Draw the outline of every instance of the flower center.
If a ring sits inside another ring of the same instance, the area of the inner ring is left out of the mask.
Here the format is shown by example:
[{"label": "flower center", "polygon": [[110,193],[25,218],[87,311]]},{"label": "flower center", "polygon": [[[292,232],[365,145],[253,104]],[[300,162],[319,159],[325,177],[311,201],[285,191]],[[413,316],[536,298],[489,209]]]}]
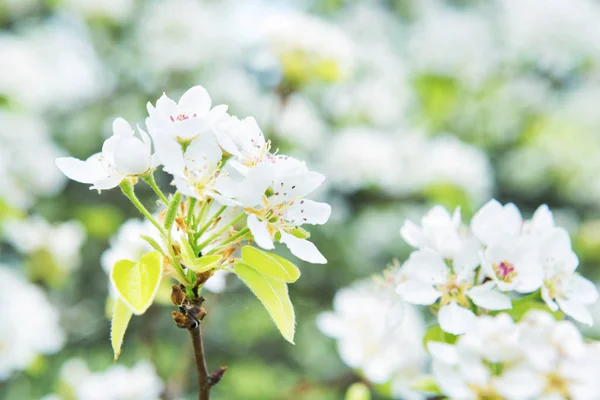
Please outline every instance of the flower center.
[{"label": "flower center", "polygon": [[565,398],[570,398],[568,387],[569,385],[569,381],[562,377],[557,373],[554,372],[546,375],[546,384],[545,393],[554,394],[558,393]]},{"label": "flower center", "polygon": [[460,305],[464,307],[469,307],[469,303],[466,295],[466,291],[473,285],[468,282],[459,282],[456,276],[454,275],[450,277],[447,283],[437,288],[442,294],[440,302],[440,306],[444,306],[452,301],[456,301]]},{"label": "flower center", "polygon": [[481,387],[474,384],[469,384],[468,386],[471,391],[476,395],[476,400],[501,400],[504,398],[498,394],[492,387]]},{"label": "flower center", "polygon": [[180,114],[176,116],[171,116],[169,117],[171,121],[171,122],[182,121],[189,119],[190,117],[194,118],[198,117],[196,113],[192,114],[193,115]]},{"label": "flower center", "polygon": [[493,268],[498,278],[503,281],[510,283],[517,275],[514,264],[504,261],[503,261],[498,264],[493,264]]}]

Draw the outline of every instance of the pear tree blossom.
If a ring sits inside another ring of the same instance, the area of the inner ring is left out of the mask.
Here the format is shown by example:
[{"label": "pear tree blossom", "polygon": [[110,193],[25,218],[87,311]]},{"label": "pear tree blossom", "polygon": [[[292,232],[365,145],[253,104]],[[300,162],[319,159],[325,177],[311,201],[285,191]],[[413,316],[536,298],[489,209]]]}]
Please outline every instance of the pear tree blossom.
[{"label": "pear tree blossom", "polygon": [[405,222],[400,232],[403,238],[416,249],[403,266],[407,279],[398,285],[397,291],[406,301],[414,304],[429,305],[436,314],[442,330],[456,335],[468,332],[475,322],[477,316],[494,311],[511,309],[513,301],[519,301],[523,294],[534,296],[538,304],[545,302],[552,312],[560,310],[579,322],[591,324],[592,318],[587,308],[598,300],[598,291],[591,282],[577,274],[578,259],[572,249],[569,235],[565,229],[556,226],[550,209],[546,205],[539,207],[530,221],[525,221],[517,207],[511,203],[504,205],[493,199],[474,214],[469,229],[461,224],[460,211],[456,210],[452,215],[442,207],[436,205],[422,220],[420,226],[410,221]]},{"label": "pear tree blossom", "polygon": [[433,358],[433,375],[439,389],[444,395],[452,399],[471,399],[494,398],[512,400],[555,399],[593,399],[597,392],[599,385],[597,378],[600,368],[597,358],[596,345],[585,342],[575,325],[568,321],[556,321],[552,315],[544,311],[532,310],[516,324],[508,314],[500,314],[495,317],[483,316],[479,318],[471,331],[461,336],[455,344],[432,341],[428,341],[428,349]]},{"label": "pear tree blossom", "polygon": [[[205,365],[200,325],[204,316],[202,290],[223,291],[225,273],[237,275],[261,301],[285,339],[293,343],[296,316],[286,286],[299,278],[300,272],[294,264],[278,255],[252,247],[253,243],[266,250],[273,250],[277,241],[287,246],[293,255],[307,262],[322,264],[328,262],[313,243],[307,240],[309,233],[302,227],[306,224],[325,224],[332,210],[328,204],[305,198],[322,184],[326,177],[309,169],[303,161],[274,152],[254,119],[250,117],[241,120],[228,114],[226,105],[212,107],[211,98],[203,87],[195,86],[184,93],[177,103],[164,93],[154,105],[148,102],[146,124],[149,135],[138,126],[139,139],[125,119],[117,118],[113,124],[113,136],[106,140],[101,151],[84,161],[73,158],[59,158],[56,162],[60,170],[70,179],[92,185],[92,189],[104,190],[120,186],[123,193],[145,218],[145,222],[129,221],[111,242],[111,247],[103,256],[103,266],[110,276],[114,307],[111,331],[111,340],[116,360],[119,356],[127,326],[133,314],[142,315],[153,302],[161,285],[172,285],[171,301],[179,310],[172,313],[176,325],[189,331],[193,341],[199,380],[199,399],[208,399],[213,380],[224,374],[225,368],[216,369],[210,380]],[[137,198],[135,188],[141,178],[157,195],[158,208],[150,209]],[[174,186],[173,194],[164,194],[153,174],[161,164]]]},{"label": "pear tree blossom", "polygon": [[360,370],[369,381],[378,384],[394,381],[395,391],[405,398],[412,400],[419,400],[425,398],[416,391],[410,389],[411,384],[418,375],[424,371],[426,355],[421,343],[424,332],[424,323],[421,316],[413,306],[404,303],[394,292],[390,285],[398,275],[389,275],[391,279],[379,281],[375,280],[365,280],[339,290],[334,299],[334,311],[320,313],[317,319],[317,325],[322,332],[336,340],[339,354],[343,362],[352,368]]},{"label": "pear tree blossom", "polygon": [[[65,334],[60,324],[60,316],[58,311],[40,288],[27,282],[16,273],[15,269],[4,265],[0,265],[0,299],[5,306],[0,309],[0,357],[0,382],[8,379],[13,373],[27,369],[39,355],[47,355],[55,353],[63,347],[65,342]],[[24,324],[21,311],[23,309],[36,310],[36,318],[31,318]],[[7,306],[14,303],[15,299],[18,299],[18,306]],[[45,332],[41,336],[39,332]]]},{"label": "pear tree blossom", "polygon": [[128,122],[121,118],[116,118],[113,123],[113,135],[104,142],[101,152],[91,156],[84,161],[71,157],[63,157],[55,159],[57,166],[67,177],[75,181],[92,185],[89,189],[106,190],[115,188],[126,178],[139,176],[149,173],[159,165],[157,157],[152,154],[152,143],[147,133],[138,126],[139,138],[135,136],[135,133]]}]

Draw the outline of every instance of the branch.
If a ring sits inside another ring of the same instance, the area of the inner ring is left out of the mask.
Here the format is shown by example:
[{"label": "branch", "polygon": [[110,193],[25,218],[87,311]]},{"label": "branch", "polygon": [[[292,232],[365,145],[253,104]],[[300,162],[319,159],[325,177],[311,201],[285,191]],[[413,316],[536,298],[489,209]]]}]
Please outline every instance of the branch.
[{"label": "branch", "polygon": [[197,379],[199,391],[199,400],[209,400],[211,387],[220,381],[227,368],[228,367],[221,367],[209,375],[206,361],[201,328],[201,322],[206,315],[205,311],[201,306],[204,301],[203,297],[190,299],[186,295],[185,286],[173,285],[172,287],[171,300],[173,304],[179,306],[180,310],[172,312],[173,319],[178,327],[187,329],[191,336],[194,352],[194,359],[197,372]]},{"label": "branch", "polygon": [[196,327],[188,329],[190,333],[192,340],[194,351],[194,356],[196,368],[198,376],[199,400],[208,400],[210,396],[211,379],[210,378],[205,357],[201,328],[199,323]]}]

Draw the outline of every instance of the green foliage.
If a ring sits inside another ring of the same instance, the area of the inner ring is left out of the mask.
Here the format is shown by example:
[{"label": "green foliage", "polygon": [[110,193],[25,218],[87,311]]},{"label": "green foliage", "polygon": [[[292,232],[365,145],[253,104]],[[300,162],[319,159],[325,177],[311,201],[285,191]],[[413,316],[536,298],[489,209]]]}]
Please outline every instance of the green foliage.
[{"label": "green foliage", "polygon": [[151,304],[158,289],[162,275],[162,256],[157,252],[146,253],[137,263],[129,260],[120,260],[114,266],[111,273],[111,280],[114,286],[117,290],[122,301],[137,315],[143,314]]},{"label": "green foliage", "polygon": [[175,220],[182,197],[181,192],[177,191],[170,201],[167,210],[165,217],[164,224],[165,229],[168,231],[171,229]]},{"label": "green foliage", "polygon": [[545,303],[534,298],[526,297],[525,298],[513,300],[512,303],[513,307],[509,310],[505,310],[494,314],[498,314],[503,312],[508,314],[516,322],[520,321],[529,311],[536,310],[541,310],[546,312],[551,313],[556,320],[562,320],[564,317],[564,313],[561,311],[552,312]]},{"label": "green foliage", "polygon": [[427,343],[430,341],[434,341],[446,343],[451,344],[455,344],[458,338],[458,336],[448,333],[443,331],[439,325],[435,325],[430,327],[429,327],[424,336],[423,341],[424,346],[427,348]]},{"label": "green foliage", "polygon": [[371,400],[371,394],[368,386],[361,382],[358,382],[351,385],[348,389],[345,396],[345,400]]},{"label": "green foliage", "polygon": [[132,316],[132,312],[121,299],[117,299],[114,306],[111,324],[111,343],[114,353],[114,360],[116,361],[119,357],[125,333]]},{"label": "green foliage", "polygon": [[251,266],[237,259],[234,265],[235,272],[241,280],[245,283],[264,306],[285,339],[291,343],[294,344],[295,320],[295,315],[293,307],[288,294],[287,284],[281,280],[266,276]]},{"label": "green foliage", "polygon": [[254,247],[248,246],[244,246],[242,250],[242,260],[261,274],[267,277],[284,281],[284,282],[293,283],[300,277],[300,270],[293,264],[284,258],[272,253],[265,252]]},{"label": "green foliage", "polygon": [[442,393],[439,388],[437,384],[432,376],[424,376],[412,383],[410,387],[413,390],[423,392],[428,394],[441,395]]}]

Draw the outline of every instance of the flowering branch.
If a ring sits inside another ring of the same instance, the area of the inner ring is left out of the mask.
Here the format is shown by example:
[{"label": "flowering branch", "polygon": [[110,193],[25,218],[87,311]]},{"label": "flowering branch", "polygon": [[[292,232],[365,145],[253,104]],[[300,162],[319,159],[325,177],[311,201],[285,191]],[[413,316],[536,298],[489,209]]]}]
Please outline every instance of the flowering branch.
[{"label": "flowering branch", "polygon": [[[127,326],[132,316],[144,314],[153,302],[163,279],[175,279],[179,283],[173,286],[172,301],[180,310],[171,313],[178,327],[187,329],[191,335],[198,374],[199,400],[208,399],[211,386],[222,380],[227,367],[221,367],[209,375],[206,363],[200,324],[206,313],[201,306],[204,299],[200,294],[206,283],[218,270],[236,274],[263,304],[285,339],[292,343],[295,331],[295,313],[289,297],[287,285],[296,281],[300,275],[298,268],[286,259],[248,245],[253,243],[266,250],[275,249],[275,241],[286,245],[294,255],[308,262],[324,264],[326,260],[304,232],[302,224],[324,224],[330,218],[331,206],[305,198],[324,182],[324,176],[308,169],[305,163],[288,156],[271,154],[269,143],[253,118],[239,119],[226,113],[227,106],[211,107],[211,101],[204,88],[197,86],[187,91],[177,103],[163,95],[154,106],[148,104],[149,118],[145,121],[150,135],[138,127],[139,139],[126,120],[119,118],[113,122],[113,136],[106,141],[101,152],[83,161],[69,157],[57,159],[57,166],[71,179],[92,185],[92,189],[107,190],[119,186],[124,194],[147,220],[158,229],[159,236],[146,231],[139,236],[155,251],[143,255],[137,260],[118,260],[112,267],[111,280],[117,294],[111,328],[111,340],[116,359],[119,355]],[[134,193],[134,185],[142,178],[166,206],[155,218]],[[177,189],[173,195],[166,196],[156,183],[153,174],[161,164],[173,177],[172,181]],[[244,223],[239,229],[233,230],[234,225]]]}]

